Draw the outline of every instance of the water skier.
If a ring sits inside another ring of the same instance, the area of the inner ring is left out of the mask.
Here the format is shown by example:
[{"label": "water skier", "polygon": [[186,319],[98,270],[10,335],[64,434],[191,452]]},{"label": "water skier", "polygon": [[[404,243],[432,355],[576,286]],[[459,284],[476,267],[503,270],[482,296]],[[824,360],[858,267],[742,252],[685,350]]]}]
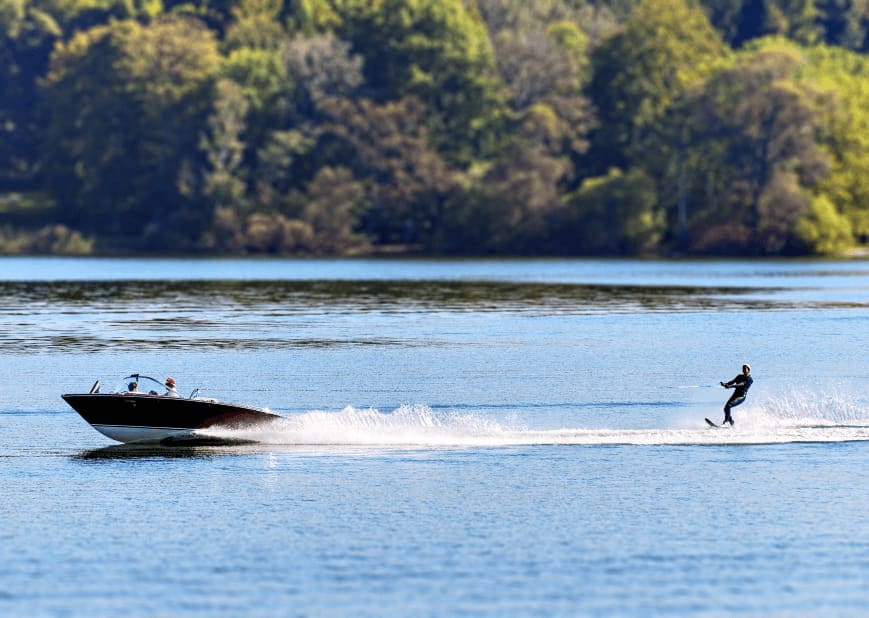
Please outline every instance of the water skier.
[{"label": "water skier", "polygon": [[752,369],[748,363],[742,365],[742,373],[738,375],[728,382],[720,382],[721,386],[725,388],[734,388],[734,392],[724,406],[724,420],[722,424],[730,423],[732,427],[734,424],[731,414],[731,409],[741,404],[745,401],[749,389],[753,383],[753,379],[750,374]]}]

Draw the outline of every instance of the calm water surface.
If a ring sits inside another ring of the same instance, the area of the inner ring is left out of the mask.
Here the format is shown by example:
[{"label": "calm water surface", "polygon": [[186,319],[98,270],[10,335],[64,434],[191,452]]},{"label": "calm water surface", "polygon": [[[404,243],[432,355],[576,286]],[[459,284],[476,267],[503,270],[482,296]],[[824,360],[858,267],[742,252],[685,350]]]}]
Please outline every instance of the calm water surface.
[{"label": "calm water surface", "polygon": [[[157,260],[0,258],[0,615],[91,616],[347,616],[760,615],[853,616],[869,612],[869,262],[741,262],[322,260]],[[245,446],[167,447],[113,445],[66,407],[59,394],[87,391],[96,378],[109,384],[133,372],[175,377],[183,394],[201,386],[210,397],[272,409],[286,418],[272,428],[246,431],[212,430],[212,435],[253,441]],[[735,429],[708,429],[702,418],[720,419],[725,393],[717,382],[734,377],[743,361],[752,362],[755,384],[746,404],[735,410]]]}]

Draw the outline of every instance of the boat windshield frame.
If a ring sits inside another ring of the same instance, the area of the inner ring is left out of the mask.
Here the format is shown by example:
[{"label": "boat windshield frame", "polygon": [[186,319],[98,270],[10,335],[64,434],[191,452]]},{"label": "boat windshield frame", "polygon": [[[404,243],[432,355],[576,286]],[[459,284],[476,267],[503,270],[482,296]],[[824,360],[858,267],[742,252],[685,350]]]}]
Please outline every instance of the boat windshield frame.
[{"label": "boat windshield frame", "polygon": [[[141,374],[132,374],[122,379],[122,380],[112,392],[116,394],[156,395],[159,396],[164,395],[167,389],[164,383],[152,377]],[[138,387],[138,391],[129,391],[129,385],[133,382],[137,383]]]}]

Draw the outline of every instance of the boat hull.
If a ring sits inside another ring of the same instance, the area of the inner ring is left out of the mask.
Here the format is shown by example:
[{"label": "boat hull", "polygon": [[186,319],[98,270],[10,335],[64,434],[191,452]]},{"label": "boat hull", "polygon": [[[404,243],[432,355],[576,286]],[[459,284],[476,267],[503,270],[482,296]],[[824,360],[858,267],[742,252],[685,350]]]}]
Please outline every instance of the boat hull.
[{"label": "boat hull", "polygon": [[223,403],[210,400],[177,398],[140,394],[68,394],[61,397],[92,426],[103,435],[120,442],[158,442],[195,435],[196,430],[214,427],[241,428],[271,422],[282,417],[254,408]]}]

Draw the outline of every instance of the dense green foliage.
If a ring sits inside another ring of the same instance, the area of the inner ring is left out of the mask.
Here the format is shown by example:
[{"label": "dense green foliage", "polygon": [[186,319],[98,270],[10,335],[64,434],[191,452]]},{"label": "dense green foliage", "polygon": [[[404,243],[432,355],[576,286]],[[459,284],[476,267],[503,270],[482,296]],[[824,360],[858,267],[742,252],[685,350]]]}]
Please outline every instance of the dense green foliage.
[{"label": "dense green foliage", "polygon": [[0,0],[0,252],[84,253],[141,251],[339,255],[384,251],[474,254],[642,255],[778,255],[846,253],[869,243],[869,7],[863,0],[221,0]]}]

